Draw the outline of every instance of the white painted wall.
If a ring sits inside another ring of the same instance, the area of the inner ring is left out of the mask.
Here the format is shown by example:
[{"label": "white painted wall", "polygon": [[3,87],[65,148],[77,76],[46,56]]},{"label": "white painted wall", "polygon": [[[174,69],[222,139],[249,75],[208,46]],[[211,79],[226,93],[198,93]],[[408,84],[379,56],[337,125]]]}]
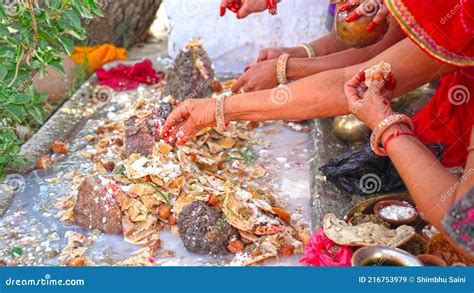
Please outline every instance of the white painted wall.
[{"label": "white painted wall", "polygon": [[204,42],[204,46],[213,61],[217,71],[221,73],[227,72],[237,73],[242,72],[243,68],[254,60],[262,48],[273,46],[290,46],[309,41],[326,33],[325,22],[328,4],[328,0],[284,0],[278,5],[279,11],[278,16],[271,16],[266,12],[252,15],[244,19],[237,20],[234,13],[229,10],[223,18],[219,16],[220,0],[164,0],[169,21],[169,37],[168,50],[170,55],[173,59],[182,47],[193,37],[201,38]]}]

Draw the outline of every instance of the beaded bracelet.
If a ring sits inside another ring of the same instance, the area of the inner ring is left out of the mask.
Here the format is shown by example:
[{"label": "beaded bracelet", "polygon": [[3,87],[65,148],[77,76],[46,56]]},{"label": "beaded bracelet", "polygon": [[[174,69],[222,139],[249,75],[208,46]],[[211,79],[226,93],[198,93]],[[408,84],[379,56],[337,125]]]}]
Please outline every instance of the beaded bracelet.
[{"label": "beaded bracelet", "polygon": [[316,57],[316,55],[314,49],[311,45],[303,43],[298,45],[299,47],[303,47],[306,51],[308,55],[308,58],[312,58]]},{"label": "beaded bracelet", "polygon": [[379,144],[381,138],[387,129],[394,125],[399,124],[406,124],[409,128],[412,133],[414,129],[414,125],[412,121],[408,116],[400,114],[395,114],[388,117],[383,120],[376,126],[371,135],[370,142],[372,150],[379,156],[387,156],[385,150],[380,149]]},{"label": "beaded bracelet", "polygon": [[277,63],[277,80],[279,84],[283,84],[283,85],[288,83],[287,76],[286,78],[286,73],[287,63],[289,58],[289,54],[285,53],[283,53],[283,54],[279,56]]},{"label": "beaded bracelet", "polygon": [[389,136],[383,144],[383,148],[386,152],[387,148],[387,147],[390,141],[399,136],[405,135],[414,137],[414,134],[412,132],[408,132],[396,130],[395,132],[389,135]]},{"label": "beaded bracelet", "polygon": [[215,118],[216,120],[217,130],[221,131],[221,132],[225,131],[227,127],[226,127],[224,115],[224,107],[225,95],[220,95],[216,98],[215,109]]}]

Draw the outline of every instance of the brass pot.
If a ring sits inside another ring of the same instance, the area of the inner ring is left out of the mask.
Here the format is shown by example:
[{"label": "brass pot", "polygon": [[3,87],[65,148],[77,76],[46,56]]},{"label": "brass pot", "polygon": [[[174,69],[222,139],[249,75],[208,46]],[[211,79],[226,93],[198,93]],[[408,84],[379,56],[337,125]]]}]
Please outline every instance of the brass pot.
[{"label": "brass pot", "polygon": [[351,114],[349,115],[340,116],[335,118],[334,119],[332,124],[334,133],[340,138],[348,142],[364,142],[370,132],[370,130],[364,123],[357,119],[354,115]]},{"label": "brass pot", "polygon": [[423,263],[417,258],[413,255],[405,251],[400,249],[387,246],[370,246],[358,249],[353,255],[352,260],[352,266],[423,266]]}]

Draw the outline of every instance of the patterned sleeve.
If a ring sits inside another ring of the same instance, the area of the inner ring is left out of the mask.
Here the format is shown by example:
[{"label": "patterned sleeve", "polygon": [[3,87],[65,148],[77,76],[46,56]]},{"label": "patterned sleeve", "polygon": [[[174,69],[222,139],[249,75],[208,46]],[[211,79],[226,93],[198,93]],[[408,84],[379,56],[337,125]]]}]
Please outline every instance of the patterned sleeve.
[{"label": "patterned sleeve", "polygon": [[474,188],[472,188],[464,197],[454,204],[449,213],[445,215],[441,222],[444,229],[454,241],[470,255],[474,257]]}]

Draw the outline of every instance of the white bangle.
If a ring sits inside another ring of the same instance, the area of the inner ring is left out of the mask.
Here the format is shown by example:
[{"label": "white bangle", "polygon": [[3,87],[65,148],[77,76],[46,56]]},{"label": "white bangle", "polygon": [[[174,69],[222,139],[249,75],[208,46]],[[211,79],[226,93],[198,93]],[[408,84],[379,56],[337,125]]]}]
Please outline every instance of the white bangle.
[{"label": "white bangle", "polygon": [[316,57],[316,55],[314,49],[311,45],[307,44],[300,44],[297,46],[302,47],[306,50],[308,57],[308,58],[312,58]]},{"label": "white bangle", "polygon": [[288,83],[288,78],[287,80],[286,73],[287,63],[289,58],[289,54],[284,53],[278,58],[277,65],[277,80],[279,84],[283,84],[283,85]]},{"label": "white bangle", "polygon": [[217,130],[222,132],[226,131],[226,128],[224,114],[224,109],[225,95],[220,95],[216,98],[215,109],[215,115]]}]

